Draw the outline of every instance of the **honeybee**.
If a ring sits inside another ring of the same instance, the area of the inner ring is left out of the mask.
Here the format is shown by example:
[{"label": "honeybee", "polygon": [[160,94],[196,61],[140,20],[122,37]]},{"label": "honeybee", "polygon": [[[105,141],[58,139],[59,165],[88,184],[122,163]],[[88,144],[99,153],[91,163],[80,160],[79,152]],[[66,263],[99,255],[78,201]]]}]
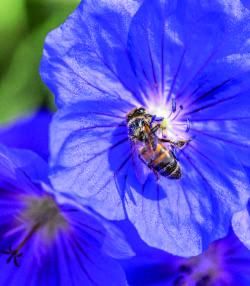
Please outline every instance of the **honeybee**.
[{"label": "honeybee", "polygon": [[161,138],[156,134],[158,130],[162,128],[161,123],[155,119],[156,116],[147,113],[145,108],[141,107],[136,108],[127,114],[127,124],[129,137],[132,143],[137,145],[138,155],[141,160],[153,171],[158,179],[160,175],[166,177],[170,179],[180,179],[182,174],[181,172],[181,168],[172,150],[167,146],[163,143],[168,143],[171,147],[181,148],[191,140],[183,140],[173,141],[167,138]]}]

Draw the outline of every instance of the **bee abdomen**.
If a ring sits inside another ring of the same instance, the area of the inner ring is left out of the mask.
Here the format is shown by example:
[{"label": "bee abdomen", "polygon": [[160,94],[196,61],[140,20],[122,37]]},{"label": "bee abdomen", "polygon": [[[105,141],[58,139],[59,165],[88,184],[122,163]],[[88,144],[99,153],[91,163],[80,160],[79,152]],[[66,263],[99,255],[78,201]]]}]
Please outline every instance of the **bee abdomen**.
[{"label": "bee abdomen", "polygon": [[155,166],[155,168],[160,174],[161,175],[169,178],[170,179],[179,179],[181,176],[181,171],[180,167],[178,163],[174,157],[173,157],[169,160],[164,160]]},{"label": "bee abdomen", "polygon": [[169,173],[168,178],[171,179],[180,179],[181,177],[181,170],[179,165],[176,160],[176,167],[171,171],[173,172]]}]

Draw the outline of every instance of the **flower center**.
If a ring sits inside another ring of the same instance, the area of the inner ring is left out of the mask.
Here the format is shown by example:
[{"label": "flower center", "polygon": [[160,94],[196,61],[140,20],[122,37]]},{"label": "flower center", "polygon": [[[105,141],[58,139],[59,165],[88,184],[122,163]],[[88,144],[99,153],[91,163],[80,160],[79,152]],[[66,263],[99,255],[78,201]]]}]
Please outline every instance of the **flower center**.
[{"label": "flower center", "polygon": [[225,282],[229,281],[229,278],[223,267],[223,261],[224,255],[223,248],[220,249],[216,244],[210,246],[208,250],[199,256],[186,259],[180,264],[179,269],[179,274],[174,283],[175,286],[193,285],[198,286],[209,286],[213,285],[217,281],[225,281]]},{"label": "flower center", "polygon": [[172,140],[188,139],[187,133],[189,132],[191,124],[189,119],[184,114],[184,109],[183,105],[179,104],[178,103],[174,95],[173,94],[168,102],[164,101],[159,101],[147,102],[147,106],[146,108],[150,114],[154,115],[158,117],[163,118],[161,124],[164,136]]},{"label": "flower center", "polygon": [[25,228],[25,233],[23,237],[19,240],[14,248],[10,248],[6,250],[0,252],[8,255],[7,264],[13,260],[15,265],[19,266],[17,259],[22,256],[21,250],[31,239],[35,234],[39,232],[39,236],[43,238],[45,241],[53,239],[59,229],[64,229],[68,227],[67,221],[63,216],[59,208],[56,203],[52,197],[46,195],[42,197],[24,197],[23,199],[26,206],[25,207],[17,218],[18,222],[18,227],[20,227],[20,222]]}]

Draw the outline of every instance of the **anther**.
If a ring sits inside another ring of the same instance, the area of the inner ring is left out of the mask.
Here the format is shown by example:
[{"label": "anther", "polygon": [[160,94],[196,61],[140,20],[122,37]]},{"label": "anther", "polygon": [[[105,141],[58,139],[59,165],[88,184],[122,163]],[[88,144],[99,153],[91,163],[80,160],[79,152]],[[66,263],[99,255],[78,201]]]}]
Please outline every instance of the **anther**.
[{"label": "anther", "polygon": [[16,267],[19,267],[20,265],[18,261],[18,258],[22,256],[22,253],[19,253],[18,250],[12,250],[10,246],[8,250],[1,250],[0,253],[8,255],[8,257],[6,261],[6,263],[10,263],[13,258],[14,263]]},{"label": "anther", "polygon": [[205,275],[198,280],[195,285],[196,286],[206,286],[210,285],[211,279],[211,278],[208,274],[206,275]]},{"label": "anther", "polygon": [[176,111],[176,100],[175,96],[172,96],[172,113],[175,113]]},{"label": "anther", "polygon": [[178,268],[179,272],[184,273],[190,274],[192,271],[192,269],[189,265],[184,264],[180,265],[179,270]]},{"label": "anther", "polygon": [[185,286],[186,285],[185,280],[185,279],[184,275],[180,275],[174,280],[174,284],[172,285],[177,286]]},{"label": "anther", "polygon": [[188,118],[186,121],[186,128],[185,132],[187,132],[188,133],[190,129],[191,125],[190,121]]},{"label": "anther", "polygon": [[[181,105],[180,105],[178,110],[174,117],[173,116],[172,120],[175,120],[180,114],[183,110],[183,106]],[[172,114],[171,112],[170,116]]]},{"label": "anther", "polygon": [[39,229],[40,225],[39,223],[36,223],[24,238],[15,249],[11,249],[11,247],[10,246],[8,250],[4,250],[0,251],[0,253],[8,255],[6,262],[9,263],[13,260],[15,266],[19,267],[20,265],[17,259],[23,255],[20,251],[24,246],[31,238],[35,232]]}]

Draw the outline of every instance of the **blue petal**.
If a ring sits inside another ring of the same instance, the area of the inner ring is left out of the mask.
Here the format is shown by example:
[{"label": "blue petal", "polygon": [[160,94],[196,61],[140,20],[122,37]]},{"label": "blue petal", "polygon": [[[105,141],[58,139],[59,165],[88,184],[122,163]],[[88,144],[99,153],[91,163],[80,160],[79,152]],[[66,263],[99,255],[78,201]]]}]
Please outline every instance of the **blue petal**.
[{"label": "blue petal", "polygon": [[[202,107],[194,108],[191,120],[192,124],[191,131],[195,137],[194,141],[201,142],[209,142],[214,141],[230,149],[230,151],[236,153],[238,159],[243,165],[250,166],[250,156],[247,155],[247,151],[250,145],[249,142],[250,132],[248,127],[250,123],[250,114],[248,106],[249,104],[249,95],[243,92],[238,94],[226,102],[215,104],[214,103],[208,104],[204,104]],[[210,152],[208,152],[207,156],[211,157]],[[199,109],[203,107],[203,110]]]},{"label": "blue petal", "polygon": [[[63,279],[65,273],[69,280],[68,285],[77,285],[83,283],[87,285],[126,285],[126,280],[124,272],[117,262],[102,253],[101,246],[106,235],[103,225],[96,219],[85,211],[76,208],[68,204],[69,205],[60,205],[63,211],[67,217],[73,232],[66,233],[62,233],[58,239],[56,246],[57,250],[60,254],[60,259],[58,271],[58,275]],[[63,269],[60,267],[62,262],[64,265]]]},{"label": "blue petal", "polygon": [[250,249],[250,225],[249,206],[249,201],[248,203],[248,207],[234,214],[233,218],[232,219],[232,226],[235,233],[242,243],[249,249]]},{"label": "blue petal", "polygon": [[[219,286],[223,285],[232,286],[238,285],[245,286],[249,285],[250,274],[249,270],[250,260],[250,252],[235,236],[231,231],[226,237],[213,243],[208,250],[197,257],[185,258],[176,256],[172,256],[167,253],[162,253],[154,249],[146,248],[133,259],[125,260],[122,264],[127,274],[129,285],[133,286],[140,285],[150,286],[154,285],[167,285],[171,286],[176,285],[206,285],[198,283],[199,279],[207,274],[211,276],[211,283],[207,285]],[[183,278],[183,284],[177,284],[177,280]],[[183,271],[183,266],[186,266],[187,271]]]},{"label": "blue petal", "polygon": [[[67,108],[58,112],[53,122],[51,131],[54,138],[52,142],[52,153],[53,173],[51,178],[55,188],[62,192],[75,194],[79,200],[88,199],[88,204],[105,216],[114,219],[122,219],[125,213],[136,226],[141,236],[149,245],[163,249],[175,254],[184,256],[197,255],[205,249],[211,241],[222,237],[227,233],[232,214],[244,206],[248,197],[248,178],[238,158],[227,145],[221,145],[218,141],[204,137],[202,134],[180,153],[180,163],[184,177],[178,182],[162,178],[157,183],[154,176],[150,176],[144,185],[139,184],[135,177],[135,172],[130,155],[130,145],[127,139],[127,132],[124,124],[123,119],[125,115],[119,110],[119,103],[126,107],[122,102],[106,104],[105,108],[97,102],[83,102]],[[120,170],[119,174],[115,177],[114,170]],[[130,189],[125,192],[126,185]],[[116,138],[112,137],[116,131]],[[103,113],[102,109],[109,110]]]},{"label": "blue petal", "polygon": [[180,156],[180,165],[182,169],[182,178],[178,181],[172,181],[161,177],[158,183],[154,178],[149,179],[141,188],[137,185],[131,186],[133,195],[133,201],[127,198],[127,203],[126,207],[129,218],[135,225],[140,235],[149,245],[163,249],[176,255],[187,256],[200,254],[214,240],[222,237],[227,234],[231,219],[234,212],[241,209],[245,204],[249,195],[249,181],[246,173],[237,157],[227,146],[223,146],[215,141],[211,140],[204,141],[201,137],[198,142],[190,143],[190,146],[183,150]]},{"label": "blue petal", "polygon": [[[129,40],[129,50],[137,70],[137,75],[142,85],[146,85],[144,71],[151,75],[151,88],[154,84],[154,77],[158,84],[158,90],[151,94],[151,100],[161,97],[161,93],[169,99],[170,94],[175,94],[177,103],[182,105],[186,116],[191,122],[194,133],[199,137],[199,131],[224,143],[238,145],[241,149],[235,149],[243,164],[249,165],[249,158],[246,154],[250,133],[246,127],[250,124],[249,101],[249,90],[248,79],[250,75],[249,60],[250,47],[249,43],[250,31],[247,25],[249,21],[249,10],[238,0],[230,9],[227,3],[215,0],[211,6],[197,1],[178,2],[158,1],[145,1],[135,16],[130,27]],[[149,49],[141,49],[141,44]]]},{"label": "blue petal", "polygon": [[[22,267],[16,267],[13,263],[7,264],[6,261],[6,256],[1,255],[0,262],[2,271],[1,272],[0,277],[0,281],[1,285],[11,285],[15,286],[22,285],[36,285],[38,284],[34,284],[34,276],[37,272],[36,270],[29,259],[25,259],[23,262]],[[25,255],[32,256],[32,249],[28,249]],[[29,271],[25,270],[29,268]]]},{"label": "blue petal", "polygon": [[133,18],[129,31],[128,42],[128,49],[131,57],[131,61],[140,84],[151,89],[151,97],[160,97],[169,98],[171,94],[175,94],[177,99],[182,98],[189,98],[196,99],[210,90],[209,98],[213,96],[211,89],[217,87],[223,88],[223,84],[233,81],[235,85],[234,89],[237,90],[239,83],[247,86],[242,79],[247,72],[249,75],[249,53],[250,47],[248,42],[250,31],[247,25],[249,18],[249,12],[239,0],[230,8],[228,4],[217,0],[211,5],[197,1],[154,1],[146,0]]},{"label": "blue petal", "polygon": [[[119,285],[123,286],[127,285],[125,275],[122,269],[116,261],[102,254],[99,244],[99,238],[102,238],[105,233],[102,233],[103,229],[99,223],[84,213],[71,206],[60,205],[70,221],[70,232],[63,231],[58,234],[54,241],[47,242],[45,245],[41,244],[36,245],[31,240],[23,251],[23,255],[20,259],[20,267],[16,267],[13,263],[6,264],[6,256],[1,256],[1,263],[2,271],[0,277],[0,281],[2,285],[8,284],[12,285],[77,285],[82,284],[90,286],[96,285],[98,286],[107,285]],[[1,242],[5,240],[11,241],[3,236]],[[3,225],[1,222],[0,227],[3,232]],[[11,221],[9,216],[7,221]]]},{"label": "blue petal", "polygon": [[95,91],[95,99],[108,97],[118,99],[122,96],[134,101],[132,94],[138,94],[138,86],[129,66],[129,56],[126,49],[126,45],[128,29],[132,17],[138,8],[141,0],[129,0],[125,2],[109,1],[104,0],[97,2],[92,0],[82,1],[75,11],[62,26],[52,32],[47,36],[45,44],[43,58],[40,71],[44,81],[55,95],[58,106],[79,101],[85,98],[93,99],[93,91]]},{"label": "blue petal", "polygon": [[[87,199],[89,204],[105,216],[115,219],[121,219],[127,215],[136,226],[143,239],[149,244],[179,255],[197,255],[205,249],[210,242],[223,236],[227,233],[233,213],[241,209],[245,205],[248,195],[249,182],[242,164],[250,165],[246,150],[249,146],[249,104],[248,89],[249,66],[248,62],[249,44],[249,28],[246,24],[249,20],[249,12],[238,1],[230,10],[225,2],[215,1],[212,6],[200,1],[175,2],[145,0],[129,26],[128,45],[129,61],[125,60],[118,44],[118,55],[116,48],[112,51],[103,48],[103,37],[100,46],[96,46],[100,26],[93,25],[96,35],[91,38],[92,47],[86,46],[83,42],[86,27],[80,29],[79,22],[82,5],[60,30],[55,31],[48,37],[42,69],[44,79],[55,93],[60,107],[67,103],[74,104],[58,112],[52,126],[52,162],[53,172],[51,178],[55,188],[63,192],[70,192],[80,199]],[[133,106],[162,97],[167,100],[173,93],[182,105],[186,116],[190,116],[193,140],[180,155],[180,164],[183,171],[183,177],[179,182],[175,182],[162,178],[157,183],[152,173],[141,186],[137,180],[131,157],[131,148],[128,140],[124,123],[125,115]],[[100,51],[103,59],[116,68],[120,57],[119,78],[113,78],[103,65],[89,57],[93,48]],[[59,48],[55,41],[65,43],[66,47]],[[130,84],[129,89],[122,84],[123,81]],[[82,39],[75,37],[74,33],[80,33]],[[100,17],[94,23],[99,25]]]},{"label": "blue petal", "polygon": [[[116,218],[122,218],[122,203],[130,219],[136,226],[143,239],[152,246],[158,247],[178,255],[197,255],[207,247],[210,242],[223,236],[227,233],[232,213],[240,209],[246,202],[248,195],[248,179],[238,159],[227,146],[223,146],[215,140],[204,138],[202,134],[183,151],[180,157],[180,161],[183,171],[183,179],[178,183],[161,178],[158,186],[154,178],[150,178],[140,192],[141,185],[132,186],[132,197],[127,193],[125,197],[121,186],[116,184],[113,168],[123,164],[123,159],[130,151],[128,142],[123,140],[127,135],[125,126],[119,126],[116,140],[112,142],[112,135],[122,121],[122,114],[115,103],[106,107],[109,113],[100,113],[98,103],[86,102],[69,108],[58,113],[52,125],[52,135],[58,134],[53,141],[52,148],[54,171],[52,181],[57,189],[63,192],[72,192],[82,198],[96,197],[92,204],[90,199],[89,204],[107,217]],[[129,160],[126,172],[132,183],[134,170]],[[117,153],[112,154],[114,162],[110,162],[109,151],[118,141]],[[95,158],[95,154],[101,154],[99,161]],[[182,237],[193,238],[186,240]],[[100,165],[102,170],[97,170]],[[217,212],[213,212],[216,207]],[[96,179],[92,181],[95,175]]]},{"label": "blue petal", "polygon": [[[25,215],[27,215],[27,202],[25,198],[32,199],[37,198],[39,200],[41,194],[45,195],[46,191],[32,181],[33,177],[29,177],[31,173],[27,171],[27,167],[32,161],[28,151],[10,149],[0,146],[1,159],[0,172],[0,219],[0,250],[1,254],[0,259],[1,265],[0,284],[5,285],[78,285],[82,284],[90,286],[97,285],[114,285],[127,285],[125,275],[122,269],[117,262],[103,253],[103,244],[108,243],[114,243],[113,233],[114,229],[108,224],[103,226],[101,220],[93,216],[87,209],[81,208],[77,208],[75,204],[66,203],[67,199],[64,199],[64,203],[57,204],[61,214],[68,224],[66,228],[61,226],[51,237],[49,235],[45,241],[39,231],[43,232],[46,227],[46,223],[31,236],[25,242],[21,250],[23,254],[19,259],[20,267],[16,267],[12,261],[7,264],[6,261],[9,256],[3,255],[3,251],[16,247],[20,241],[20,237],[28,237],[27,234],[30,230],[29,220],[25,221]],[[126,247],[126,242],[122,243],[122,238],[120,238],[117,243]],[[3,165],[5,168],[2,173]]]},{"label": "blue petal", "polygon": [[103,243],[102,248],[103,253],[104,253],[109,256],[116,259],[125,259],[131,257],[133,257],[135,254],[129,243],[126,238],[123,232],[117,227],[113,223],[102,220],[102,224],[105,226],[106,232],[107,232]]},{"label": "blue petal", "polygon": [[52,165],[52,171],[51,180],[56,190],[67,193],[72,193],[81,198],[88,198],[88,203],[98,210],[102,214],[113,219],[121,219],[125,217],[122,200],[124,195],[123,190],[118,192],[116,175],[124,175],[125,181],[126,171],[130,164],[130,145],[128,139],[126,126],[124,120],[126,114],[125,110],[129,111],[129,107],[121,101],[117,102],[111,102],[107,101],[105,105],[101,105],[97,102],[86,101],[84,104],[79,103],[58,112],[53,120],[51,130],[51,135],[53,138],[51,141]]},{"label": "blue petal", "polygon": [[[155,192],[150,199],[143,199],[134,191],[134,202],[128,214],[145,240],[151,245],[162,248],[181,255],[197,254],[207,247],[209,241],[225,235],[233,212],[243,206],[246,201],[249,184],[247,177],[241,163],[249,165],[249,158],[246,154],[249,147],[249,138],[250,134],[247,127],[250,123],[249,110],[248,83],[249,73],[249,54],[250,48],[248,42],[250,33],[249,28],[244,28],[249,20],[249,12],[238,1],[231,12],[227,7],[216,2],[208,6],[196,1],[183,2],[151,1],[146,0],[137,13],[132,22],[129,35],[129,50],[136,68],[138,77],[142,85],[148,85],[143,72],[146,70],[150,88],[157,87],[152,97],[168,97],[174,93],[192,122],[192,133],[196,136],[181,158],[181,165],[183,169],[184,176],[179,185],[171,182],[160,183],[159,186],[150,183],[144,187],[142,194]],[[167,197],[160,198],[160,192],[161,186]],[[220,207],[215,215],[214,210],[216,205]],[[191,237],[190,241],[185,241],[184,237]],[[157,233],[151,230],[157,226]],[[168,233],[164,237],[158,234]],[[140,205],[141,211],[137,210]],[[143,209],[144,213],[140,215]]]},{"label": "blue petal", "polygon": [[37,182],[41,181],[48,182],[48,166],[46,162],[35,153],[31,151],[12,148],[8,148],[0,144],[0,155],[1,159],[0,168],[0,175],[2,178],[17,179],[23,179],[23,181],[26,181],[24,173],[33,181]]},{"label": "blue petal", "polygon": [[1,143],[9,147],[15,148],[28,149],[34,151],[47,161],[49,155],[48,144],[48,132],[49,126],[52,115],[50,111],[44,110],[40,110],[25,117],[19,118],[13,122],[1,127],[0,132],[0,143]]}]

